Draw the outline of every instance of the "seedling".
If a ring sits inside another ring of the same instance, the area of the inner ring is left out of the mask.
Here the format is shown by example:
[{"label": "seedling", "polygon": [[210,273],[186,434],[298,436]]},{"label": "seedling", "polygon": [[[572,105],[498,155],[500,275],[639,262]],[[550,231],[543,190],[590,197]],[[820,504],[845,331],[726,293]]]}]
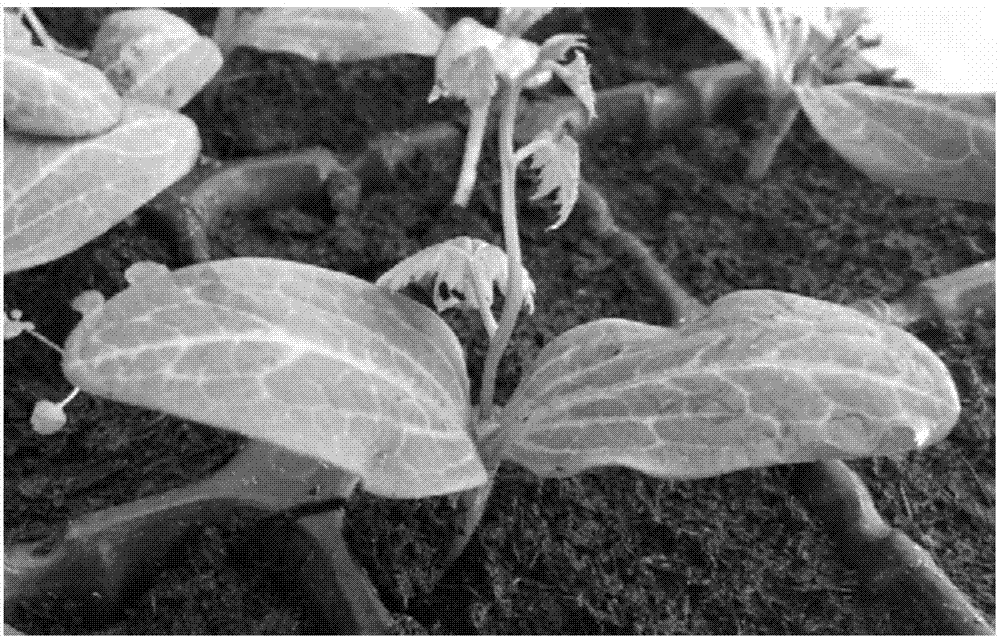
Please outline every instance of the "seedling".
[{"label": "seedling", "polygon": [[872,179],[914,194],[990,203],[995,201],[995,100],[988,94],[945,95],[848,83],[823,86],[821,78],[856,55],[859,47],[853,36],[867,22],[863,9],[842,9],[827,13],[836,34],[829,44],[810,36],[810,25],[800,17],[778,8],[691,8],[695,14],[724,36],[746,60],[754,62],[770,100],[765,127],[751,152],[747,178],[758,181],[767,173],[777,149],[802,108],[817,131],[837,152]]},{"label": "seedling", "polygon": [[518,37],[549,10],[503,9],[496,29],[490,29],[470,18],[461,19],[446,33],[435,62],[436,83],[428,101],[434,101],[441,97],[454,97],[464,100],[472,115],[458,185],[452,202],[463,207],[467,206],[476,180],[476,169],[492,100],[502,84],[510,87],[516,99],[521,89],[536,87],[548,82],[556,73],[588,108],[590,116],[594,116],[593,93],[589,81],[589,69],[581,55],[565,66],[557,62],[569,49],[583,46],[581,37],[568,34],[555,35],[540,47]]}]

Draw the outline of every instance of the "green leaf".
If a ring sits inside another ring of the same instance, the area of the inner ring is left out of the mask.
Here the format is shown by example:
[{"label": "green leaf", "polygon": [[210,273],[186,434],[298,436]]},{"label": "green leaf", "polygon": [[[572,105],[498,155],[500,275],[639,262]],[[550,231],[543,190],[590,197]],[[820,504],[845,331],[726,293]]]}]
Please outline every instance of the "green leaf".
[{"label": "green leaf", "polygon": [[560,206],[557,221],[547,229],[554,230],[563,224],[568,218],[578,198],[579,187],[580,161],[578,144],[572,136],[562,133],[556,138],[551,131],[543,131],[532,144],[539,144],[531,156],[532,161],[531,168],[540,170],[538,189],[531,199],[535,200],[544,198],[558,188],[557,202]]},{"label": "green leaf", "polygon": [[217,45],[209,38],[200,36],[186,21],[162,9],[139,9],[116,12],[106,18],[96,36],[88,61],[102,70],[121,95],[173,110],[178,110],[193,98],[215,74],[222,65],[223,59]]},{"label": "green leaf", "polygon": [[66,377],[88,392],[118,401],[159,410],[270,442],[329,463],[361,476],[367,491],[391,497],[420,497],[474,488],[487,479],[467,430],[472,416],[464,355],[456,337],[437,314],[411,300],[354,277],[304,264],[264,258],[239,258],[199,264],[169,272],[161,265],[145,262],[132,265],[125,274],[132,285],[101,306],[93,306],[67,340],[63,367]]},{"label": "green leaf", "polygon": [[147,104],[126,100],[122,122],[104,135],[78,140],[40,138],[8,132],[4,137],[4,273],[14,272],[57,259],[97,237],[125,218],[191,169],[199,155],[200,141],[196,125],[186,116]]},{"label": "green leaf", "polygon": [[823,87],[796,85],[795,90],[801,104],[815,129],[840,155],[872,179],[909,193],[932,197],[947,197],[982,203],[995,203],[995,97],[991,95],[965,94],[935,94],[850,83]]},{"label": "green leaf", "polygon": [[123,102],[110,83],[98,69],[62,54],[37,46],[4,50],[4,124],[12,131],[45,136],[72,137],[92,136],[107,131],[122,119]]},{"label": "green leaf", "polygon": [[[506,287],[508,279],[508,256],[502,249],[482,240],[468,237],[458,237],[429,247],[401,261],[378,279],[376,285],[397,291],[414,282],[425,284],[430,281],[435,308],[439,312],[460,305],[467,308],[491,310],[493,303],[495,286]],[[534,313],[535,284],[526,272],[523,279],[524,301],[529,313]],[[444,299],[441,294],[442,286],[449,292],[449,299]]]},{"label": "green leaf", "polygon": [[552,7],[502,7],[500,13],[496,27],[497,32],[512,36],[521,36],[540,19],[552,11]]},{"label": "green leaf", "polygon": [[757,290],[732,293],[714,302],[706,315],[675,330],[619,319],[603,319],[571,329],[546,346],[503,410],[499,421],[506,440],[503,456],[544,477],[567,476],[598,466],[623,465],[657,477],[680,478],[708,477],[746,468],[819,460],[883,455],[929,445],[943,438],[956,423],[960,409],[956,388],[946,366],[928,347],[908,333],[842,306],[782,292]]},{"label": "green leaf", "polygon": [[450,65],[440,75],[427,101],[432,102],[441,97],[451,97],[464,100],[470,109],[480,109],[487,105],[498,90],[496,71],[492,54],[486,47],[479,47],[451,61]]},{"label": "green leaf", "polygon": [[378,58],[398,54],[434,56],[442,42],[443,30],[417,7],[269,7],[262,9],[221,9],[213,37],[225,54],[240,46],[249,46],[265,51],[288,51],[319,62],[346,62]]}]

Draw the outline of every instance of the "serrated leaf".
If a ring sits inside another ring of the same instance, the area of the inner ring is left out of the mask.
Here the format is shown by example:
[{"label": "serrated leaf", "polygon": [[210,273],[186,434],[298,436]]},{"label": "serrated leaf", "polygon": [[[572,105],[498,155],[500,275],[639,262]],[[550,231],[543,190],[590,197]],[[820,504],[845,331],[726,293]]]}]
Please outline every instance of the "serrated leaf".
[{"label": "serrated leaf", "polygon": [[819,460],[883,455],[929,445],[943,438],[956,422],[961,407],[955,386],[946,366],[927,346],[905,331],[879,322],[847,307],[786,293],[759,290],[735,292],[716,301],[706,315],[675,330],[619,319],[603,319],[574,328],[546,346],[501,413],[501,426],[508,438],[503,456],[544,477],[567,476],[598,466],[623,465],[657,477],[680,478],[708,477],[746,468]]},{"label": "serrated leaf", "polygon": [[934,197],[947,197],[982,203],[995,203],[995,97],[991,95],[967,94],[934,94],[851,83],[824,87],[796,86],[795,91],[811,123],[824,139],[843,157],[873,180],[913,194]]},{"label": "serrated leaf", "polygon": [[98,69],[62,54],[37,46],[4,50],[4,123],[13,131],[45,136],[78,137],[97,135],[109,129],[119,122],[122,116],[122,100],[110,83]]},{"label": "serrated leaf", "polygon": [[578,198],[580,167],[579,146],[573,137],[564,133],[556,137],[550,132],[545,131],[535,139],[542,144],[531,154],[532,161],[531,168],[540,170],[538,189],[531,199],[535,200],[544,198],[558,188],[557,202],[560,206],[557,221],[547,229],[554,230],[563,224],[568,218]]},{"label": "serrated leaf", "polygon": [[173,110],[178,110],[200,91],[222,66],[222,55],[214,41],[200,35],[184,20],[162,9],[140,9],[116,12],[105,19],[95,38],[89,62],[104,71],[109,80],[121,95]]},{"label": "serrated leaf", "polygon": [[39,138],[11,132],[4,135],[4,273],[18,271],[59,258],[107,231],[190,170],[199,155],[200,141],[196,125],[187,117],[152,105],[126,100],[122,122],[105,135],[81,140]]},{"label": "serrated leaf", "polygon": [[[397,292],[412,282],[432,283],[434,305],[438,312],[460,305],[470,308],[491,310],[494,297],[494,286],[499,286],[503,291],[507,285],[509,275],[507,254],[500,248],[479,239],[467,237],[458,237],[429,247],[403,260],[380,277],[375,284]],[[529,313],[534,313],[535,284],[526,272],[523,278],[524,301]],[[442,285],[447,289],[450,298],[444,299],[440,293]]]},{"label": "serrated leaf", "polygon": [[219,22],[213,37],[225,54],[240,46],[247,46],[266,51],[285,51],[301,55],[313,61],[328,62],[346,62],[378,58],[397,54],[436,55],[445,31],[419,9],[414,7],[298,7],[292,8],[271,7],[263,9],[222,9]]},{"label": "serrated leaf", "polygon": [[300,263],[264,258],[238,258],[199,264],[173,271],[149,262],[132,265],[126,273],[131,286],[85,316],[67,339],[63,367],[66,377],[86,391],[118,401],[156,409],[267,441],[330,463],[361,476],[367,491],[391,497],[420,497],[468,489],[486,482],[486,475],[467,430],[472,413],[463,351],[456,337],[439,317],[414,301],[351,276]]},{"label": "serrated leaf", "polygon": [[502,7],[500,11],[496,27],[497,31],[506,35],[519,36],[523,35],[528,29],[553,10],[553,7]]},{"label": "serrated leaf", "polygon": [[4,7],[4,25],[5,29],[4,46],[5,49],[17,49],[30,47],[32,44],[32,34],[23,21],[20,9],[16,8]]}]

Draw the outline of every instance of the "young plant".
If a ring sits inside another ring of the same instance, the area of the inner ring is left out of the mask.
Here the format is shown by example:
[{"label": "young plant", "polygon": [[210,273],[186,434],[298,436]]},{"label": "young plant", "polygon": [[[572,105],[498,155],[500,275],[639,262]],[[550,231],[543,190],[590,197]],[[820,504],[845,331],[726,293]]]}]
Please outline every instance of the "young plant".
[{"label": "young plant", "polygon": [[827,12],[835,33],[832,42],[810,37],[810,25],[801,17],[781,8],[691,8],[695,14],[729,41],[745,59],[755,64],[770,98],[765,129],[754,145],[746,176],[757,181],[765,175],[781,142],[785,138],[801,107],[821,136],[848,161],[872,179],[914,194],[990,203],[995,201],[995,102],[989,94],[937,94],[848,83],[824,86],[820,78],[858,54],[858,46],[852,39],[867,20],[863,9],[843,9]]},{"label": "young plant", "polygon": [[[467,207],[476,179],[477,167],[492,101],[502,84],[511,87],[518,86],[514,100],[521,88],[533,88],[547,83],[555,72],[576,92],[585,83],[589,90],[589,73],[582,57],[576,67],[572,64],[563,67],[554,63],[572,46],[582,46],[580,39],[559,51],[553,50],[571,38],[580,38],[566,34],[556,35],[540,47],[518,37],[550,10],[546,9],[503,8],[496,29],[487,28],[471,18],[463,18],[447,31],[435,61],[436,84],[428,99],[432,102],[442,97],[454,97],[464,100],[472,115],[459,180],[452,203]],[[582,98],[593,115],[592,89],[590,99]]]},{"label": "young plant", "polygon": [[167,412],[271,442],[359,475],[363,489],[383,496],[415,498],[474,488],[488,482],[487,470],[508,459],[544,477],[564,477],[599,466],[624,465],[658,477],[692,478],[775,464],[879,455],[928,446],[944,437],[957,420],[960,402],[947,368],[929,348],[909,334],[839,305],[774,291],[740,291],[717,300],[704,316],[675,329],[605,318],[572,329],[546,346],[500,413],[483,419],[471,404],[464,357],[455,335],[433,312],[403,296],[345,274],[275,259],[235,258],[168,271],[161,265],[140,262],[126,271],[131,286],[103,304],[80,305],[86,314],[67,340],[63,365],[66,377],[90,393]]}]

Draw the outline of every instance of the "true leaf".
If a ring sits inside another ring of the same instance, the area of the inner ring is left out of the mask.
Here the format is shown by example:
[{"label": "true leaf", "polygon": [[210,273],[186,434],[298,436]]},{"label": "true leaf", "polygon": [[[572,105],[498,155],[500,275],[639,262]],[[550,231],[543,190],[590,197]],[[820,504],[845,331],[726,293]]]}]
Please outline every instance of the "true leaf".
[{"label": "true leaf", "polygon": [[313,61],[332,62],[345,62],[377,58],[396,54],[435,55],[443,38],[444,31],[418,8],[408,7],[298,7],[292,8],[271,7],[263,9],[221,9],[213,37],[223,52],[228,53],[238,46],[247,46],[266,51],[287,51],[301,55]]},{"label": "true leaf", "polygon": [[122,123],[104,135],[80,140],[40,138],[14,133],[4,135],[4,273],[18,271],[59,258],[98,236],[123,219],[190,170],[199,155],[200,143],[197,128],[188,117],[150,105],[126,100]]},{"label": "true leaf", "polygon": [[796,93],[813,126],[840,155],[872,179],[909,193],[933,197],[950,197],[974,202],[991,203],[995,201],[995,96],[982,94],[935,94],[849,83],[822,87],[795,86]]},{"label": "true leaf", "polygon": [[558,189],[559,193],[557,197],[560,207],[557,220],[548,230],[556,229],[567,220],[578,198],[580,167],[579,147],[574,138],[568,134],[560,133],[558,137],[549,131],[543,131],[534,141],[539,144],[531,156],[532,162],[531,167],[540,171],[538,188],[532,199],[540,199]]},{"label": "true leaf", "polygon": [[106,131],[119,122],[122,116],[122,100],[110,83],[98,69],[62,54],[37,46],[4,50],[4,123],[13,131],[46,136],[71,137],[93,136]]},{"label": "true leaf", "polygon": [[361,475],[366,490],[390,497],[419,497],[474,488],[487,479],[467,430],[472,412],[463,352],[456,337],[437,314],[411,300],[354,277],[309,265],[266,258],[239,258],[199,264],[168,273],[165,267],[147,262],[133,265],[125,274],[132,285],[86,315],[67,339],[63,366],[66,377],[88,392],[119,401],[160,410],[277,444]]},{"label": "true leaf", "polygon": [[777,291],[740,291],[716,300],[706,315],[675,330],[619,319],[603,319],[574,328],[546,345],[502,412],[501,425],[507,439],[503,456],[543,476],[566,476],[597,466],[624,465],[658,477],[679,478],[707,477],[745,468],[825,459],[883,455],[928,445],[944,437],[957,421],[960,405],[955,385],[945,365],[928,347],[908,333],[842,306]]},{"label": "true leaf", "polygon": [[215,74],[222,65],[222,56],[214,41],[200,35],[183,19],[160,9],[140,9],[113,13],[105,20],[95,38],[89,61],[103,71],[121,95],[175,110],[185,105]]},{"label": "true leaf", "polygon": [[[482,240],[468,237],[458,237],[426,248],[400,262],[380,277],[375,284],[394,290],[400,290],[412,282],[432,282],[434,304],[438,312],[460,305],[471,308],[492,309],[494,285],[505,289],[508,279],[508,256],[503,250]],[[524,289],[524,301],[529,313],[534,313],[534,302],[535,284],[526,273],[523,279]],[[449,292],[448,300],[442,297],[441,291],[442,286]]]}]

